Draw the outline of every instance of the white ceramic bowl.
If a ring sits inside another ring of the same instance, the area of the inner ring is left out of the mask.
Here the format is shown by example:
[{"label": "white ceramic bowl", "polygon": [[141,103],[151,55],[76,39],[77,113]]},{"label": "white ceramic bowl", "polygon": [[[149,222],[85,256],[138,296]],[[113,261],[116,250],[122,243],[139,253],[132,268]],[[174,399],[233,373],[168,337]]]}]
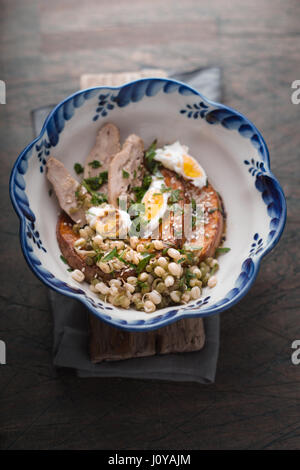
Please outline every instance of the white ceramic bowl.
[{"label": "white ceramic bowl", "polygon": [[[261,258],[275,246],[283,230],[286,216],[286,205],[281,187],[271,172],[267,147],[260,133],[251,122],[239,113],[223,105],[212,102],[187,85],[170,79],[151,78],[138,80],[120,87],[110,88],[98,87],[77,92],[58,104],[48,117],[39,136],[25,148],[16,161],[11,175],[10,192],[14,207],[20,219],[20,238],[23,252],[31,269],[46,285],[63,294],[79,299],[98,317],[120,328],[139,331],[159,328],[184,317],[204,317],[228,309],[243,297],[249,289],[257,274]],[[55,231],[59,209],[55,196],[49,197],[49,185],[45,175],[45,163],[50,154],[62,161],[72,174],[74,162],[82,162],[94,144],[97,131],[107,120],[114,123],[120,128],[122,140],[131,133],[135,133],[143,138],[147,147],[156,137],[160,142],[168,143],[177,140],[189,146],[191,154],[199,160],[212,184],[222,196],[227,214],[226,246],[231,248],[230,252],[220,258],[217,287],[204,289],[202,298],[185,305],[165,308],[149,315],[132,309],[123,310],[101,301],[90,290],[88,285],[74,282],[61,259]]]}]

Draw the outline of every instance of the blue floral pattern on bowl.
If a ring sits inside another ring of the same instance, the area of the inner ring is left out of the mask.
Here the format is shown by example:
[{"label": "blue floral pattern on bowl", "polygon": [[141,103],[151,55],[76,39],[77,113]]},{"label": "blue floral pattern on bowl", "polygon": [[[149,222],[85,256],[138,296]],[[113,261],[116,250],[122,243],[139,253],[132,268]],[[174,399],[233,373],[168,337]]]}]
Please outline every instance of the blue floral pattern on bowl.
[{"label": "blue floral pattern on bowl", "polygon": [[[10,196],[15,209],[20,219],[20,237],[23,253],[31,269],[46,285],[65,295],[76,298],[85,304],[92,312],[105,321],[118,327],[134,331],[150,330],[161,327],[185,317],[211,315],[228,309],[242,298],[250,288],[257,274],[261,258],[275,246],[279,239],[284,227],[286,215],[286,205],[281,187],[271,172],[267,147],[260,133],[249,120],[229,107],[209,101],[194,89],[178,81],[167,79],[152,78],[138,80],[117,88],[99,87],[77,92],[66,99],[51,112],[46,121],[39,137],[26,147],[17,160],[11,173],[10,186]],[[96,121],[110,117],[113,121],[113,115],[119,108],[130,107],[141,101],[164,95],[178,95],[182,103],[177,110],[178,114],[192,122],[204,121],[211,125],[220,125],[229,132],[233,131],[249,141],[256,154],[256,158],[251,157],[243,160],[245,170],[253,180],[253,190],[259,193],[266,208],[269,230],[265,240],[259,235],[258,231],[254,229],[248,255],[241,262],[240,271],[231,288],[224,294],[222,299],[214,301],[213,296],[204,294],[202,298],[189,304],[172,307],[160,314],[137,319],[123,318],[112,305],[90,297],[80,286],[75,287],[57,277],[44,267],[43,256],[48,255],[47,246],[41,238],[40,232],[36,227],[37,218],[29,200],[26,184],[26,175],[28,171],[28,164],[33,154],[37,156],[41,178],[50,151],[56,148],[60,140],[60,136],[68,124],[76,115],[78,109],[86,105],[89,100],[97,105],[91,107],[90,122],[96,124]],[[39,252],[44,253],[40,257]]]}]

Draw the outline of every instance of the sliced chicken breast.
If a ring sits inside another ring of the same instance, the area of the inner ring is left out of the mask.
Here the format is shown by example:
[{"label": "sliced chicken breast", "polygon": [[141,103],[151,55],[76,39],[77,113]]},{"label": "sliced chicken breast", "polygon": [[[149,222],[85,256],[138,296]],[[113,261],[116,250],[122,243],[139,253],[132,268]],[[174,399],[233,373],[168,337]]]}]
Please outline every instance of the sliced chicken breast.
[{"label": "sliced chicken breast", "polygon": [[140,186],[144,171],[143,161],[144,151],[144,143],[142,139],[136,135],[132,134],[126,139],[120,152],[119,152],[114,156],[109,165],[108,176],[108,202],[118,208],[118,197],[129,195],[132,187],[136,186]]},{"label": "sliced chicken breast", "polygon": [[[97,135],[95,144],[86,159],[84,169],[84,178],[94,177],[98,176],[100,172],[108,171],[110,162],[113,156],[120,151],[120,133],[118,128],[113,123],[105,123],[100,129]],[[105,182],[99,190],[102,193],[107,193],[107,185]]]},{"label": "sliced chicken breast", "polygon": [[86,224],[85,211],[83,208],[78,207],[78,203],[75,192],[80,186],[78,182],[72,177],[68,171],[60,161],[51,156],[48,160],[46,165],[47,177],[53,186],[61,208],[68,214],[75,223],[82,225]]}]

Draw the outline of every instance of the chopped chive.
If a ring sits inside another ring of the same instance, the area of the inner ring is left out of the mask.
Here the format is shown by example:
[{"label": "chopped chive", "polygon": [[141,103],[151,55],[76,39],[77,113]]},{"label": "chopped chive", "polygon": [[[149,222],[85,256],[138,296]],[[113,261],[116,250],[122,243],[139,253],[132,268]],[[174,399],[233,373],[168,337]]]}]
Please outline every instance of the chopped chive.
[{"label": "chopped chive", "polygon": [[60,259],[66,264],[68,264],[67,260],[66,259],[63,255],[60,255]]},{"label": "chopped chive", "polygon": [[116,258],[117,253],[117,249],[116,247],[111,251],[103,258],[102,257],[102,261],[108,261],[114,258],[115,256]]},{"label": "chopped chive", "polygon": [[220,247],[216,249],[216,253],[218,254],[225,253],[229,252],[231,249],[231,248],[224,247]]},{"label": "chopped chive", "polygon": [[136,270],[139,275],[145,268],[148,264],[150,260],[154,255],[155,254],[148,254],[143,257],[143,258],[138,264]]}]

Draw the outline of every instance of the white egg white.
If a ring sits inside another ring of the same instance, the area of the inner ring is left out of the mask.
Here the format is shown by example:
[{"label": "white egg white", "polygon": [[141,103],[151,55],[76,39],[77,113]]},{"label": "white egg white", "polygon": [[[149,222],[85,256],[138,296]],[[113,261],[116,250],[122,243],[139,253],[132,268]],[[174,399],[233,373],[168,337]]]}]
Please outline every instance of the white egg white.
[{"label": "white egg white", "polygon": [[[103,235],[104,231],[103,229],[105,225],[109,222],[112,228],[112,229],[108,237],[113,238],[119,237],[120,238],[125,238],[131,224],[131,220],[129,214],[125,211],[116,209],[116,208],[109,204],[98,206],[90,207],[86,213],[86,219],[90,227],[95,230],[97,234]],[[119,233],[117,233],[117,215],[119,218]]]},{"label": "white egg white", "polygon": [[[161,194],[163,199],[162,202],[161,207],[157,208],[153,207],[153,218],[152,216],[149,221],[145,214],[141,216],[141,219],[144,220],[144,229],[143,236],[146,238],[155,235],[155,230],[158,228],[160,219],[163,219],[168,207],[168,202],[169,192],[161,192],[164,187],[164,179],[153,176],[152,182],[144,196],[142,200],[142,204],[145,204],[145,209],[147,213],[147,202],[151,197],[151,195]],[[149,203],[148,206],[149,209]]]},{"label": "white egg white", "polygon": [[[183,145],[178,141],[177,141],[172,144],[166,145],[162,148],[157,149],[154,159],[159,162],[165,167],[175,172],[179,175],[186,179],[190,180],[193,185],[199,188],[201,188],[206,185],[207,181],[207,177],[204,170],[195,158],[188,154],[189,149],[187,146]],[[198,168],[201,173],[201,176],[195,177],[190,176],[184,172],[184,157],[188,157],[192,161],[193,161],[196,168]]]}]

